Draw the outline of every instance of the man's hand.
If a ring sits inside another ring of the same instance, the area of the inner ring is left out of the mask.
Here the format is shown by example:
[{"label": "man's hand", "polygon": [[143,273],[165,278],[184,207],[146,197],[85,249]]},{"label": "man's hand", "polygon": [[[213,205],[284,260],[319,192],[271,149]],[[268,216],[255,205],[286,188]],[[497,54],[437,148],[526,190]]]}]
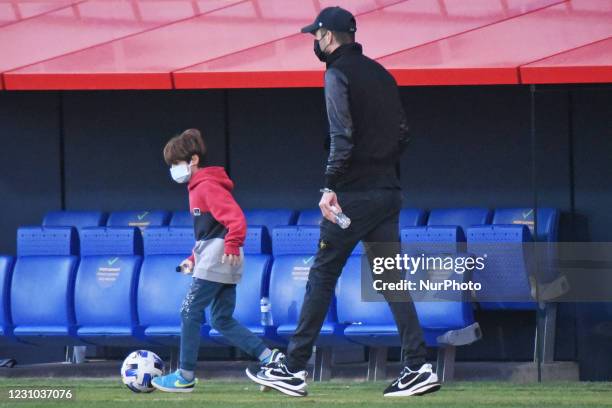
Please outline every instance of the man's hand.
[{"label": "man's hand", "polygon": [[324,218],[335,224],[336,223],[335,214],[342,212],[342,210],[338,202],[337,197],[335,192],[327,192],[322,195],[319,205]]},{"label": "man's hand", "polygon": [[243,255],[224,254],[221,261],[222,264],[229,262],[230,266],[238,266],[242,263],[243,259]]},{"label": "man's hand", "polygon": [[193,272],[194,264],[190,259],[186,259],[182,261],[180,265],[181,268],[183,273],[188,274],[192,273]]}]

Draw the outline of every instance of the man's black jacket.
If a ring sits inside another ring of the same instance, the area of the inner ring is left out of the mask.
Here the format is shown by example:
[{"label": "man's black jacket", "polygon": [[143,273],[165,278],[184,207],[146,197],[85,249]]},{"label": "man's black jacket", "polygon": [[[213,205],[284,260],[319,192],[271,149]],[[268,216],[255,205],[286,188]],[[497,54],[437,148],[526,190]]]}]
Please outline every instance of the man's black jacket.
[{"label": "man's black jacket", "polygon": [[409,138],[406,119],[395,80],[382,65],[363,55],[361,45],[357,43],[341,45],[327,57],[327,70],[325,74],[325,94],[329,125],[329,155],[325,174],[326,178],[325,187],[338,191],[356,191],[383,188],[400,189],[397,167],[400,154]]}]

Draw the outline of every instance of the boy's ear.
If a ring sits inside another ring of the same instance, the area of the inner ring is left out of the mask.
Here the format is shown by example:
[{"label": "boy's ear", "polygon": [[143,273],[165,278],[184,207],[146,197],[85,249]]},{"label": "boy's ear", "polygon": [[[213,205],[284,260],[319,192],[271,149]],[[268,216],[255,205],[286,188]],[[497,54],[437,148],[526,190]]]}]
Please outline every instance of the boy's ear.
[{"label": "boy's ear", "polygon": [[200,163],[199,156],[195,154],[191,156],[191,162],[197,167],[201,166],[200,165]]}]

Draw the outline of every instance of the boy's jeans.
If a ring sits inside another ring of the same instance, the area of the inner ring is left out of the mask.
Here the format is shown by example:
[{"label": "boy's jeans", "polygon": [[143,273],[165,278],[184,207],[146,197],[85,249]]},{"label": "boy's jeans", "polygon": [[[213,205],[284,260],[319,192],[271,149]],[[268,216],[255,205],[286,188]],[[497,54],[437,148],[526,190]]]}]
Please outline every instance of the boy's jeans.
[{"label": "boy's jeans", "polygon": [[217,330],[230,342],[252,356],[258,358],[266,348],[265,344],[256,336],[232,317],[234,311],[236,298],[236,285],[219,283],[193,277],[190,289],[183,302],[181,309],[182,322],[181,327],[180,356],[180,368],[193,371],[196,366],[200,342],[200,332],[204,310],[210,303],[211,307],[211,326]]}]

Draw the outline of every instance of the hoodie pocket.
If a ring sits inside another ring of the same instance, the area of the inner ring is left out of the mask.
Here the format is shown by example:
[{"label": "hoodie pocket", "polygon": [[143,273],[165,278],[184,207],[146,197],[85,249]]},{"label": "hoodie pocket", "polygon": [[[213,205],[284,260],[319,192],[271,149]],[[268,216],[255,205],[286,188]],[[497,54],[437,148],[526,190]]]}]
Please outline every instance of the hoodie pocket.
[{"label": "hoodie pocket", "polygon": [[198,241],[194,250],[196,261],[194,269],[194,276],[206,279],[216,275],[225,275],[229,276],[240,275],[242,271],[242,266],[235,267],[226,262],[227,263],[221,263],[224,252],[225,242],[222,238],[216,238],[203,241]]}]

